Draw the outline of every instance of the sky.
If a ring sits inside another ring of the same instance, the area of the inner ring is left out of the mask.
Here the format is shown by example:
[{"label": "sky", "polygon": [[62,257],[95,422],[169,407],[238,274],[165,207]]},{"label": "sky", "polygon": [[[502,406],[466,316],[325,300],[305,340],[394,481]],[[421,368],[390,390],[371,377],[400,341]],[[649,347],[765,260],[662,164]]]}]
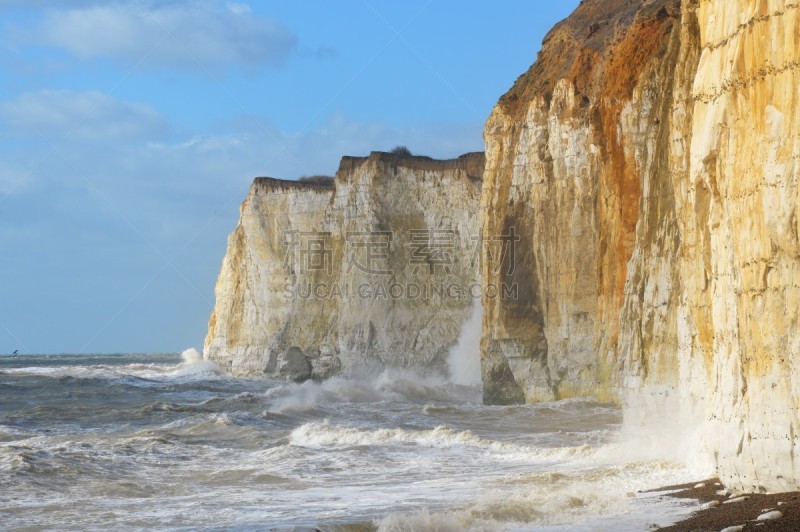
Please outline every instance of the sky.
[{"label": "sky", "polygon": [[415,153],[445,158],[483,149],[482,127],[496,101],[533,62],[546,32],[575,8],[579,0],[543,1],[372,0],[235,2],[211,0],[0,0],[0,353],[82,353],[171,352],[202,346],[214,299],[213,291],[229,234],[236,225],[239,205],[256,175],[292,179],[304,175],[333,174],[342,155],[363,155],[405,144]]}]

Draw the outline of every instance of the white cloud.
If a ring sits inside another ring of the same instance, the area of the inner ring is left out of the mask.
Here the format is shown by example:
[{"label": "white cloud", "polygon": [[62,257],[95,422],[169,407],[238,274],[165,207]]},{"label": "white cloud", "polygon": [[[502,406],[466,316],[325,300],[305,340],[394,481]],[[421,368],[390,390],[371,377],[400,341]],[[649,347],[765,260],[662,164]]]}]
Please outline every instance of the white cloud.
[{"label": "white cloud", "polygon": [[151,1],[97,4],[69,9],[53,8],[46,11],[42,21],[32,34],[36,43],[64,48],[77,57],[84,59],[107,57],[146,67],[182,67],[215,73],[235,64],[250,70],[264,66],[279,67],[295,52],[297,46],[296,37],[285,27],[276,21],[254,14],[247,4],[231,2],[224,4],[217,0],[204,0],[177,2],[157,2]]},{"label": "white cloud", "polygon": [[[338,114],[312,130],[297,133],[282,130],[257,117],[241,116],[229,123],[224,132],[175,135],[181,126],[173,126],[154,109],[141,103],[122,101],[98,92],[41,91],[23,94],[11,101],[0,101],[0,135],[9,149],[0,149],[0,189],[5,191],[35,166],[29,184],[44,184],[52,179],[65,180],[60,157],[49,157],[42,166],[34,164],[50,151],[46,143],[39,142],[40,132],[52,144],[67,136],[58,153],[69,158],[74,169],[92,182],[107,183],[109,194],[123,185],[114,183],[137,183],[145,188],[152,202],[155,196],[169,196],[170,191],[204,197],[211,201],[232,188],[238,193],[255,175],[294,179],[302,175],[334,174],[343,155],[366,155],[375,150],[387,151],[398,145],[408,146],[413,153],[440,158],[455,157],[463,153],[482,149],[482,123],[428,125],[424,127],[394,127],[383,124],[352,121]],[[137,194],[127,189],[121,196],[130,202]],[[76,180],[75,185],[83,188],[83,182]]]},{"label": "white cloud", "polygon": [[248,4],[232,2],[227,2],[226,7],[233,13],[237,15],[249,14],[253,12]]},{"label": "white cloud", "polygon": [[82,92],[44,90],[36,92],[23,93],[14,100],[0,102],[0,122],[6,126],[6,135],[18,137],[37,137],[41,135],[54,143],[57,139],[52,136],[60,137],[66,135],[75,140],[107,141],[162,138],[169,128],[167,121],[154,109],[146,104],[122,101],[104,93],[93,91]]},{"label": "white cloud", "polygon": [[[62,205],[65,192],[73,195],[82,190],[96,201],[113,215],[118,210],[150,239],[159,242],[159,227],[180,225],[188,236],[195,234],[213,212],[219,212],[230,223],[255,176],[295,179],[301,175],[334,174],[343,155],[367,156],[373,150],[387,151],[398,145],[407,145],[414,153],[439,158],[455,157],[465,152],[482,149],[482,123],[433,125],[423,128],[398,128],[375,123],[363,123],[336,116],[319,127],[303,133],[287,132],[251,117],[243,117],[230,124],[225,133],[142,138],[137,143],[113,130],[148,132],[148,127],[137,125],[140,115],[122,116],[139,106],[111,99],[103,119],[113,123],[126,122],[128,126],[105,124],[98,115],[78,132],[82,135],[91,135],[96,142],[79,141],[60,146],[58,154],[46,157],[50,147],[40,142],[19,142],[19,135],[10,139],[19,149],[0,149],[0,191],[5,193],[32,170],[24,186],[13,191],[18,201]],[[57,111],[52,103],[66,96],[60,93],[36,94],[19,97],[14,103],[27,110],[29,118],[39,127],[66,133],[75,111],[93,103],[95,97],[107,102],[110,97],[93,93],[76,95],[83,104],[73,106],[71,112]],[[4,118],[8,103],[0,103],[0,121]],[[97,225],[102,226],[100,218],[109,214],[98,213]],[[223,232],[230,230],[227,225],[218,229]],[[145,124],[151,112],[144,112]],[[76,94],[71,94],[69,100],[74,103]],[[78,206],[75,216],[83,216]],[[68,168],[61,156],[69,160]]]},{"label": "white cloud", "polygon": [[[187,139],[170,143],[150,143],[151,153],[145,157],[155,164],[174,164],[176,168],[197,168],[185,175],[215,175],[223,181],[235,178],[246,182],[257,175],[286,179],[294,179],[302,175],[335,173],[342,155],[367,155],[373,150],[388,151],[398,145],[407,145],[413,153],[440,158],[452,158],[469,151],[483,150],[482,131],[484,125],[478,122],[467,124],[436,124],[425,127],[393,127],[383,124],[352,121],[341,115],[336,115],[315,129],[300,133],[283,131],[256,117],[250,116],[239,117],[231,126],[231,132],[224,135],[197,135]],[[193,177],[192,186],[197,186]]]}]

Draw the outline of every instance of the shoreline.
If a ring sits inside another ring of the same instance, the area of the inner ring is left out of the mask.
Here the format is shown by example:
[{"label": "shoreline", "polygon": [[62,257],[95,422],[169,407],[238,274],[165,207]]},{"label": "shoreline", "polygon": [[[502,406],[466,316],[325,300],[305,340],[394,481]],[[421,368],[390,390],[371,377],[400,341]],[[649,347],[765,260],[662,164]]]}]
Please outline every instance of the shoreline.
[{"label": "shoreline", "polygon": [[705,531],[721,531],[730,528],[728,532],[747,531],[800,531],[800,491],[774,494],[755,494],[733,493],[725,488],[718,479],[709,479],[701,482],[659,488],[643,493],[670,492],[662,495],[667,498],[690,499],[697,500],[702,506],[685,519],[669,526],[659,528],[658,530],[668,532]]}]

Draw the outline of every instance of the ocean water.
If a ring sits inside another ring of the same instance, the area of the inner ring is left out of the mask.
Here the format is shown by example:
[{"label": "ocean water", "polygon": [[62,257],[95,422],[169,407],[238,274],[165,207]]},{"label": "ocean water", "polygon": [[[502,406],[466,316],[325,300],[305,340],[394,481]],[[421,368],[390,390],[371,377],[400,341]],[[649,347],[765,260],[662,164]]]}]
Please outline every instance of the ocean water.
[{"label": "ocean water", "polygon": [[649,451],[646,437],[632,441],[624,432],[619,409],[584,399],[534,405],[501,407],[481,405],[481,390],[468,371],[453,381],[443,376],[378,368],[322,382],[288,383],[262,378],[234,378],[223,374],[192,350],[181,354],[131,355],[65,355],[0,357],[0,529],[31,528],[82,529],[142,528],[184,529],[289,530],[310,525],[328,530],[644,530],[654,523],[666,525],[691,511],[692,505],[639,491],[697,478],[682,464],[664,460]]}]

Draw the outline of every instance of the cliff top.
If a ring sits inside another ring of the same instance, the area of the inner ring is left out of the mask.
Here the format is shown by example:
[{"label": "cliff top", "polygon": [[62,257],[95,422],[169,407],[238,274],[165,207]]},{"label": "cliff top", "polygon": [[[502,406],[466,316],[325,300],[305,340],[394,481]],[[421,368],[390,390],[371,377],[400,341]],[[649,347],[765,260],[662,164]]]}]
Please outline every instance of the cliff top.
[{"label": "cliff top", "polygon": [[313,182],[302,182],[294,180],[288,180],[265,177],[256,177],[253,183],[253,187],[257,187],[275,189],[318,189],[321,191],[329,191],[334,188],[333,184],[325,184]]},{"label": "cliff top", "polygon": [[366,157],[344,156],[340,163],[339,172],[352,170],[367,162],[377,162],[390,164],[414,170],[433,171],[441,171],[459,169],[465,170],[470,179],[476,181],[482,180],[485,163],[485,154],[481,152],[472,152],[464,154],[454,159],[434,159],[430,157],[414,155],[409,156],[377,151],[373,151]]},{"label": "cliff top", "polygon": [[[464,154],[455,159],[440,160],[425,156],[411,156],[401,155],[385,152],[373,151],[368,157],[343,156],[339,168],[339,172],[352,170],[367,162],[379,162],[416,170],[444,171],[446,170],[461,169],[465,170],[469,178],[474,181],[481,181],[485,163],[485,156],[483,152],[472,152]],[[329,192],[335,187],[335,183],[323,183],[312,181],[285,180],[268,177],[255,177],[252,187],[273,190],[317,190],[321,192]]]},{"label": "cliff top", "polygon": [[570,16],[556,25],[545,37],[536,61],[523,75],[518,78],[513,86],[500,100],[499,105],[509,113],[513,115],[536,95],[541,95],[549,100],[558,80],[569,79],[583,95],[591,94],[591,85],[600,78],[599,72],[606,70],[605,80],[615,79],[615,86],[606,88],[603,95],[620,96],[632,88],[633,83],[629,78],[638,72],[638,63],[652,56],[647,48],[660,46],[667,28],[679,17],[681,0],[584,0]]}]

